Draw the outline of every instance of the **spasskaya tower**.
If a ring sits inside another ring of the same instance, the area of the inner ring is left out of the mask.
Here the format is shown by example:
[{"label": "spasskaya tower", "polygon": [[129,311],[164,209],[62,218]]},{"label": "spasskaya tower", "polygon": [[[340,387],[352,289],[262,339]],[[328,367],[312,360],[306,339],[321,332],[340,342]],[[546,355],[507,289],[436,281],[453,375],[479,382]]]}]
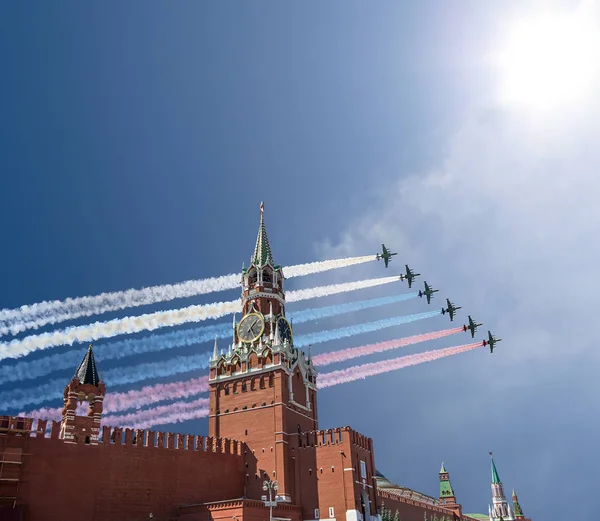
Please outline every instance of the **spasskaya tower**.
[{"label": "spasskaya tower", "polygon": [[245,442],[248,448],[245,455],[246,479],[246,497],[260,499],[264,480],[278,480],[280,501],[300,502],[300,469],[296,462],[302,432],[317,431],[316,372],[312,363],[305,353],[295,348],[292,327],[285,315],[284,275],[281,267],[274,263],[264,222],[264,204],[261,203],[259,230],[250,266],[242,271],[241,319],[236,325],[234,316],[232,343],[219,353],[216,341],[210,364],[209,388],[210,392],[209,435],[235,439]]}]

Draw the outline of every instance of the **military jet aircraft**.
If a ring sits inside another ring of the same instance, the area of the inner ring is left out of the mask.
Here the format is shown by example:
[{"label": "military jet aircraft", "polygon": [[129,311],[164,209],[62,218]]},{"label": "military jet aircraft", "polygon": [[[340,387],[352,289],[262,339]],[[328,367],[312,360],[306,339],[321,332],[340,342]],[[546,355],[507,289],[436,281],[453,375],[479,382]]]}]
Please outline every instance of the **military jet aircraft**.
[{"label": "military jet aircraft", "polygon": [[377,260],[383,259],[385,264],[386,269],[387,268],[390,261],[391,261],[391,257],[397,255],[397,253],[389,251],[383,243],[382,246],[382,254],[377,254],[376,256]]},{"label": "military jet aircraft", "polygon": [[469,322],[469,326],[465,325],[463,327],[463,331],[465,331],[470,330],[471,332],[472,338],[474,338],[475,331],[476,331],[478,327],[482,325],[474,322],[470,315],[468,317]]},{"label": "military jet aircraft", "polygon": [[448,313],[451,321],[453,321],[454,315],[455,315],[457,310],[462,308],[460,306],[456,306],[448,299],[446,299],[447,303],[447,308],[442,308],[442,311],[441,309],[442,314]]},{"label": "military jet aircraft", "polygon": [[488,329],[488,340],[483,340],[483,346],[489,345],[490,351],[492,354],[496,343],[500,342],[503,339],[494,337]]},{"label": "military jet aircraft", "polygon": [[424,281],[425,291],[419,291],[419,297],[427,296],[427,303],[430,304],[431,296],[432,298],[433,293],[440,291],[435,289],[434,289],[429,286],[426,281]]},{"label": "military jet aircraft", "polygon": [[406,279],[408,282],[409,288],[413,287],[412,286],[413,279],[420,275],[420,273],[415,273],[410,269],[408,265],[406,265],[406,275],[400,275],[400,279],[401,281]]}]

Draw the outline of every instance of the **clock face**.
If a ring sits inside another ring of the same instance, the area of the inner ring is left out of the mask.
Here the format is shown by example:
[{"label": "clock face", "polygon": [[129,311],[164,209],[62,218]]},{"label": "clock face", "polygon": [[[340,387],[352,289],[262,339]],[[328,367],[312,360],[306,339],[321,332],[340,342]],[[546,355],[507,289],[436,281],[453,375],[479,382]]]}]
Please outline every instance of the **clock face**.
[{"label": "clock face", "polygon": [[279,330],[279,334],[282,341],[286,339],[291,343],[293,336],[292,330],[290,325],[286,318],[280,317],[277,322],[277,325]]},{"label": "clock face", "polygon": [[238,336],[243,342],[250,343],[258,339],[263,334],[265,327],[264,319],[259,313],[249,313],[238,323]]}]

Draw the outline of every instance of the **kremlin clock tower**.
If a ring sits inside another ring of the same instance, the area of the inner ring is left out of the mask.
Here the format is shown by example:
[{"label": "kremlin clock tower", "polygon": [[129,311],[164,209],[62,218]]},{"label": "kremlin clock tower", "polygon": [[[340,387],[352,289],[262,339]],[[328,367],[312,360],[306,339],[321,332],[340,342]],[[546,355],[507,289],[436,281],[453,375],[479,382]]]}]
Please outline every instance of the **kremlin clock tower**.
[{"label": "kremlin clock tower", "polygon": [[316,403],[316,370],[305,353],[295,348],[292,327],[285,315],[284,275],[281,267],[274,263],[264,223],[264,205],[261,204],[260,223],[256,244],[249,268],[242,270],[241,320],[233,325],[233,340],[225,352],[219,353],[216,341],[210,364],[209,386],[210,390],[209,436],[240,440],[250,447],[245,453],[245,496],[258,500],[264,493],[262,487],[265,479],[278,482],[278,499],[283,502],[298,502],[300,491],[300,469],[295,460],[302,445],[302,434],[318,430]]}]

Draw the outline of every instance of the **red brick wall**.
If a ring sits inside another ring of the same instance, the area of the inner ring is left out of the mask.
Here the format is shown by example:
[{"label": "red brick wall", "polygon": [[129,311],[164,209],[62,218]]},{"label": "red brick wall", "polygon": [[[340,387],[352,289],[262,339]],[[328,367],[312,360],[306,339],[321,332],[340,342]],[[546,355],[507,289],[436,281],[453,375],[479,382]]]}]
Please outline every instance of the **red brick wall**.
[{"label": "red brick wall", "polygon": [[[296,467],[295,454],[298,447],[298,432],[313,431],[317,424],[313,412],[304,410],[289,403],[289,378],[281,368],[253,376],[244,375],[227,382],[211,383],[210,398],[209,435],[241,440],[248,446],[245,456],[245,494],[247,498],[259,499],[263,495],[262,484],[265,479],[278,480],[280,488],[279,493],[290,495],[294,503],[299,495],[298,475]],[[302,383],[302,392],[298,391],[301,404],[305,402],[306,394]],[[268,385],[272,375],[272,386]]]},{"label": "red brick wall", "polygon": [[379,505],[384,502],[386,510],[391,510],[395,513],[398,509],[402,521],[423,521],[425,512],[427,515],[427,519],[431,521],[434,515],[441,521],[442,517],[445,516],[446,521],[459,521],[459,518],[451,512],[444,509],[423,503],[418,502],[407,498],[396,498],[384,492],[379,492],[378,499]]},{"label": "red brick wall", "polygon": [[[181,448],[162,448],[151,446],[132,445],[133,432],[128,431],[126,444],[121,443],[121,437],[117,435],[115,443],[107,442],[109,435],[97,446],[66,443],[62,440],[37,437],[26,439],[9,435],[0,446],[21,446],[24,452],[17,503],[25,505],[25,521],[56,519],[63,521],[117,521],[148,517],[151,511],[156,518],[176,516],[178,506],[182,504],[220,500],[224,498],[240,498],[243,494],[243,469],[242,456],[235,454],[194,450],[194,437],[187,437],[189,450],[180,444]],[[217,445],[236,452],[240,449],[235,445],[218,440]],[[184,437],[165,435],[165,439],[173,446]]]}]

